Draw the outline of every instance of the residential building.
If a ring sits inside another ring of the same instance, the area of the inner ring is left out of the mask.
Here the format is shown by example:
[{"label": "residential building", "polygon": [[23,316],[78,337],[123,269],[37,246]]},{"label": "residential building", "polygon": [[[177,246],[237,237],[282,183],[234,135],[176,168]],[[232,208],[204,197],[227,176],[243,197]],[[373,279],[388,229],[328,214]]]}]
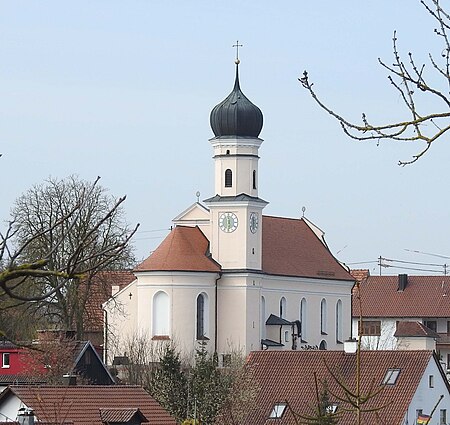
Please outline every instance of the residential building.
[{"label": "residential building", "polygon": [[12,422],[17,420],[21,412],[31,412],[37,422],[57,424],[86,425],[99,425],[115,423],[119,424],[136,425],[142,422],[161,425],[175,425],[176,421],[141,387],[116,385],[112,386],[90,385],[92,386],[11,386],[0,394],[0,421]]},{"label": "residential building", "polygon": [[[50,344],[32,343],[19,346],[3,339],[0,343],[0,354],[2,361],[2,365],[0,369],[0,391],[10,384],[38,384],[45,383],[52,368],[52,363],[58,363],[58,370],[61,369],[61,380],[64,374],[71,375],[86,383],[97,385],[111,385],[115,383],[114,378],[93,346],[89,341],[61,340],[54,341]],[[48,364],[44,363],[48,358]]]},{"label": "residential building", "polygon": [[434,351],[424,350],[409,351],[403,350],[379,351],[366,351],[360,351],[360,372],[358,380],[357,367],[357,352],[333,351],[285,351],[281,352],[267,351],[252,352],[249,357],[248,365],[252,368],[260,390],[250,412],[243,425],[261,425],[265,424],[290,425],[307,422],[294,415],[314,416],[318,403],[317,393],[321,396],[326,391],[328,398],[327,405],[322,407],[339,415],[339,425],[355,425],[356,421],[355,407],[346,401],[351,393],[355,394],[359,384],[361,399],[368,397],[367,401],[361,404],[361,424],[370,424],[409,425],[416,424],[417,415],[429,415],[434,411],[430,424],[447,424],[450,407],[450,387]]},{"label": "residential building", "polygon": [[[361,326],[363,349],[392,349],[435,348],[441,360],[450,369],[450,276],[426,276],[401,274],[397,276],[367,276],[360,281],[359,285],[355,286],[353,297],[353,319],[352,334],[356,337]],[[362,323],[358,325],[361,317]]]},{"label": "residential building", "polygon": [[268,349],[288,350],[304,348],[339,349],[350,335],[351,323],[351,290],[354,280],[347,270],[334,258],[325,241],[323,232],[307,218],[287,218],[263,215],[263,211],[268,203],[260,197],[259,172],[259,150],[263,140],[259,138],[263,123],[262,111],[243,94],[240,87],[237,61],[234,88],[227,98],[214,107],[209,118],[214,136],[210,141],[213,149],[214,170],[214,196],[190,206],[173,219],[174,228],[154,252],[133,271],[137,279],[118,292],[104,306],[107,316],[108,364],[116,356],[123,356],[126,351],[126,340],[138,334],[143,334],[153,341],[175,340],[182,351],[192,352],[201,341],[209,350],[224,353],[236,348],[248,354],[251,350]]}]

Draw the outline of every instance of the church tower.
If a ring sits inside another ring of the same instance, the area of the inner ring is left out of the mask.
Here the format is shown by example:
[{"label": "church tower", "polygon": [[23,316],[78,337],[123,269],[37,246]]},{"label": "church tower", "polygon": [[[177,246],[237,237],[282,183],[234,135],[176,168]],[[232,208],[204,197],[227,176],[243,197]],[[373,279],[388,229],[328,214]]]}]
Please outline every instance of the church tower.
[{"label": "church tower", "polygon": [[211,223],[211,252],[214,259],[220,263],[223,269],[262,270],[262,210],[268,203],[258,197],[258,171],[259,149],[263,141],[259,137],[263,124],[263,116],[261,110],[246,97],[241,90],[239,82],[239,59],[236,59],[236,73],[234,87],[230,94],[211,111],[210,119],[211,127],[215,136],[210,141],[213,148],[213,156],[215,167],[215,196],[204,201],[210,209]]}]

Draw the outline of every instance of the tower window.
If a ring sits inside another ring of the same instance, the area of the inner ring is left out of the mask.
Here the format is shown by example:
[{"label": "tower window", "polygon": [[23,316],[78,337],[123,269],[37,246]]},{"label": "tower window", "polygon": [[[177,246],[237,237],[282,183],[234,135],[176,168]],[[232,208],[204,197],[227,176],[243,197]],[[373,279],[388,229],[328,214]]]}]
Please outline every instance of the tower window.
[{"label": "tower window", "polygon": [[230,155],[230,150],[226,150],[226,155]]},{"label": "tower window", "polygon": [[256,170],[253,170],[253,189],[256,189]]},{"label": "tower window", "polygon": [[225,187],[232,187],[232,173],[231,169],[227,169],[225,172]]}]

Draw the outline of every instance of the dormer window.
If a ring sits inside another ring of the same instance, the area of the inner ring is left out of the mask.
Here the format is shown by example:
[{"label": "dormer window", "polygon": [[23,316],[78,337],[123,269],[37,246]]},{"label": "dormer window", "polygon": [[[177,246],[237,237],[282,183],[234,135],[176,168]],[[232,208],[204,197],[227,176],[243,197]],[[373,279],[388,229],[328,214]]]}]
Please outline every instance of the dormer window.
[{"label": "dormer window", "polygon": [[276,403],[273,407],[269,416],[270,419],[277,419],[281,418],[286,408],[287,404],[283,402],[281,403]]},{"label": "dormer window", "polygon": [[227,169],[225,172],[225,187],[232,187],[232,173],[231,169]]},{"label": "dormer window", "polygon": [[384,385],[395,385],[396,383],[401,370],[396,368],[394,369],[388,369],[382,383]]}]

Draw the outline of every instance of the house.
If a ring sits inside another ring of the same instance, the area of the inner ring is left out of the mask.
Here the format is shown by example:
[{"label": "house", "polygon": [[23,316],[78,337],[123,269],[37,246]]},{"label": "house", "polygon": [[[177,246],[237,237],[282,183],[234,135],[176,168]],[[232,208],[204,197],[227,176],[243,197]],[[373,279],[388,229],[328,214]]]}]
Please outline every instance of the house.
[{"label": "house", "polygon": [[[296,413],[305,417],[314,415],[314,409],[318,406],[315,379],[317,378],[317,390],[320,396],[326,393],[328,398],[325,409],[340,416],[339,425],[353,425],[357,423],[355,413],[349,403],[345,402],[348,394],[356,391],[357,379],[357,353],[341,351],[265,351],[251,352],[247,365],[253,369],[260,391],[254,403],[254,408],[243,423],[250,425],[261,425],[266,424],[288,425],[307,422],[297,417],[298,423],[294,418]],[[360,387],[362,396],[373,395],[363,404],[362,423],[374,425],[380,424],[399,425],[415,424],[418,415],[429,415],[436,407],[430,424],[448,424],[450,410],[450,388],[437,357],[433,351],[425,350],[410,351],[402,350],[380,351],[360,351]],[[349,392],[343,390],[344,386],[348,388]]]},{"label": "house", "polygon": [[355,287],[353,301],[353,321],[352,332],[354,336],[358,335],[360,314],[362,321],[361,327],[363,347],[367,349],[403,349],[422,348],[427,349],[436,348],[442,361],[450,368],[450,276],[426,276],[401,274],[397,276],[367,276],[360,281],[359,285]]},{"label": "house", "polygon": [[84,329],[83,338],[90,341],[103,358],[104,340],[104,312],[101,305],[110,298],[112,294],[117,292],[136,279],[131,270],[112,270],[110,271],[103,271],[96,274],[88,285],[84,280],[79,283],[84,286],[84,290],[89,291],[89,296],[86,301],[83,318],[84,324]]},{"label": "house", "polygon": [[[203,202],[196,202],[173,219],[174,228],[153,253],[133,271],[137,279],[115,294],[104,306],[107,316],[108,365],[116,355],[122,357],[127,350],[125,341],[138,334],[143,334],[156,343],[160,341],[175,340],[182,351],[191,353],[201,341],[210,352],[225,353],[235,348],[247,353],[253,350],[266,349],[287,350],[318,346],[322,349],[339,349],[350,335],[351,323],[351,289],[355,280],[335,258],[326,244],[323,231],[305,217],[291,218],[263,215],[267,203],[260,196],[259,171],[260,147],[264,141],[259,137],[263,124],[262,111],[243,94],[239,81],[239,61],[237,61],[234,87],[228,97],[212,109],[210,121],[214,137],[209,140],[213,149],[214,173],[214,195]],[[114,312],[112,307],[118,305],[122,307]]]},{"label": "house", "polygon": [[31,409],[34,413],[36,421],[57,424],[69,423],[73,425],[84,425],[121,424],[136,425],[142,422],[147,422],[151,424],[170,425],[177,423],[142,387],[132,386],[100,386],[11,386],[0,394],[0,421],[16,421],[22,409]]},{"label": "house", "polygon": [[45,342],[19,346],[3,339],[0,343],[0,354],[2,362],[0,370],[0,390],[11,384],[40,384],[56,378],[62,379],[64,375],[78,376],[83,382],[98,385],[111,385],[115,383],[114,378],[93,346],[89,341],[80,341],[70,340]]}]

